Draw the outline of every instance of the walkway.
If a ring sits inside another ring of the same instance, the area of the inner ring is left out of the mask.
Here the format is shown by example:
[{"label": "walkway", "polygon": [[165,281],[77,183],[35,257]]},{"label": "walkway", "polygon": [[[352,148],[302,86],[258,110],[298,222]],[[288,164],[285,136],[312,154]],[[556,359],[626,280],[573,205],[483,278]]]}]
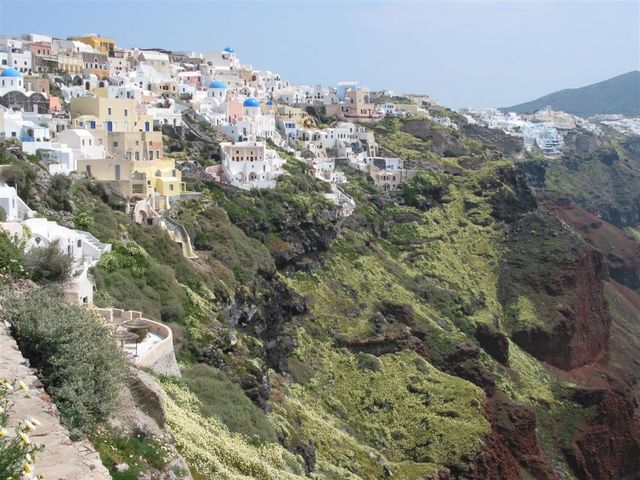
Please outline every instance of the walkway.
[{"label": "walkway", "polygon": [[[11,396],[14,404],[10,414],[11,422],[22,420],[33,417],[42,423],[30,436],[34,443],[44,445],[44,450],[37,454],[34,466],[36,474],[43,474],[46,480],[111,480],[111,476],[101,462],[98,455],[88,440],[74,442],[70,440],[68,431],[60,422],[57,408],[43,388],[19,350],[15,341],[9,334],[4,324],[0,323],[0,378],[24,382],[29,388],[29,396],[20,390]],[[9,435],[13,433],[13,423],[8,430]]]}]

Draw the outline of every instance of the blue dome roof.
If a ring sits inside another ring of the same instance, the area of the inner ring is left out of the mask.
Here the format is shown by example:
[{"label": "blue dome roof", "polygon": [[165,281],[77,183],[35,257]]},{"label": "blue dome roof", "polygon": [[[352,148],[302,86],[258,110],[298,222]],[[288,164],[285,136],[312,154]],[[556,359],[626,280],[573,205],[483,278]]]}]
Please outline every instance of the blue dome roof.
[{"label": "blue dome roof", "polygon": [[2,77],[22,77],[23,75],[18,70],[11,68],[6,68],[0,75]]},{"label": "blue dome roof", "polygon": [[267,106],[272,106],[273,104],[272,100],[268,100],[266,103]]},{"label": "blue dome roof", "polygon": [[208,88],[217,88],[226,89],[228,88],[226,83],[223,81],[219,80],[215,80],[211,82],[210,82],[208,86]]},{"label": "blue dome roof", "polygon": [[224,48],[224,51],[228,53],[234,53],[235,51],[232,47],[228,46]]},{"label": "blue dome roof", "polygon": [[250,97],[243,102],[243,106],[246,107],[259,107],[260,105],[260,103],[255,99],[256,98]]}]

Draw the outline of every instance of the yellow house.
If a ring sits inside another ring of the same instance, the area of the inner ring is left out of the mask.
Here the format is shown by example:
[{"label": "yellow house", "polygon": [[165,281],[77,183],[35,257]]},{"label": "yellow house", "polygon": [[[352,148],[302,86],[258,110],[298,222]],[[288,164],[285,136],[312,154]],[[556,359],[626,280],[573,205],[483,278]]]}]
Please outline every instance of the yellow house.
[{"label": "yellow house", "polygon": [[141,161],[133,162],[133,170],[137,173],[145,176],[147,183],[146,187],[149,194],[156,192],[160,195],[160,206],[156,201],[156,208],[167,208],[167,202],[169,198],[177,196],[187,191],[184,181],[182,183],[181,172],[176,168],[174,159],[167,159],[165,160]]},{"label": "yellow house", "polygon": [[78,169],[98,180],[112,183],[126,197],[145,198],[156,193],[161,197],[154,203],[157,209],[167,208],[168,199],[185,192],[185,185],[182,181],[181,172],[176,168],[174,159],[164,159],[162,132],[152,130],[152,117],[140,112],[134,100],[109,98],[103,95],[103,89],[96,89],[100,96],[75,98],[70,101],[71,123],[77,128],[86,128],[92,131],[98,145],[104,145],[109,157],[103,160],[79,162]]},{"label": "yellow house", "polygon": [[153,124],[153,117],[140,111],[134,100],[128,99],[110,98],[104,95],[107,89],[96,89],[101,96],[73,98],[70,102],[70,114],[74,128],[85,128],[95,131],[115,132],[119,131],[130,132],[148,132],[152,130]]},{"label": "yellow house", "polygon": [[147,182],[145,174],[138,174],[133,171],[134,162],[110,155],[103,159],[92,159],[78,160],[77,171],[86,173],[89,177],[109,184],[122,195],[129,198],[140,199],[146,198],[151,192],[147,187]]},{"label": "yellow house", "polygon": [[114,39],[91,34],[81,36],[77,37],[70,37],[69,40],[79,41],[88,45],[89,45],[96,50],[107,55],[112,55],[115,49],[115,43]]}]

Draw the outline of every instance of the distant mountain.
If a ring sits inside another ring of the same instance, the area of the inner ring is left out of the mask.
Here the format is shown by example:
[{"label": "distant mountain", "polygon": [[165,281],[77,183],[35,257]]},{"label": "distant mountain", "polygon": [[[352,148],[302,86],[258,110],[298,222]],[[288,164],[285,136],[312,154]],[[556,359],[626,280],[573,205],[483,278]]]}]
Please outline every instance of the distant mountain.
[{"label": "distant mountain", "polygon": [[531,113],[549,106],[553,109],[584,117],[601,114],[620,114],[636,116],[640,116],[640,71],[633,71],[593,84],[579,88],[560,90],[532,101],[509,107],[502,108],[501,110],[522,113]]}]

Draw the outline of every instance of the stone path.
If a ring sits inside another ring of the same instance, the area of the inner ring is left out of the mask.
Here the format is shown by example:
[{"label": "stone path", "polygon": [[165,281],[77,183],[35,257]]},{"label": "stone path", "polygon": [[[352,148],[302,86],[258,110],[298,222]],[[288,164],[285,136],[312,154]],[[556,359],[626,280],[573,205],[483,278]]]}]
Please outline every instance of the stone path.
[{"label": "stone path", "polygon": [[[96,451],[88,440],[74,442],[70,440],[68,431],[60,422],[56,406],[43,389],[41,383],[33,373],[19,350],[15,341],[9,334],[4,324],[0,321],[0,378],[24,382],[29,388],[29,396],[20,390],[11,398],[14,403],[10,417],[13,422],[32,417],[40,421],[41,425],[30,436],[34,443],[44,445],[44,450],[38,453],[34,466],[36,474],[43,474],[46,480],[112,480],[109,472],[102,464]],[[8,433],[12,434],[13,428],[8,428]]]}]

